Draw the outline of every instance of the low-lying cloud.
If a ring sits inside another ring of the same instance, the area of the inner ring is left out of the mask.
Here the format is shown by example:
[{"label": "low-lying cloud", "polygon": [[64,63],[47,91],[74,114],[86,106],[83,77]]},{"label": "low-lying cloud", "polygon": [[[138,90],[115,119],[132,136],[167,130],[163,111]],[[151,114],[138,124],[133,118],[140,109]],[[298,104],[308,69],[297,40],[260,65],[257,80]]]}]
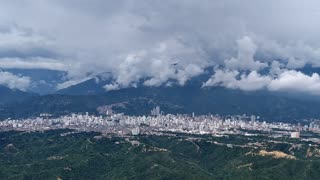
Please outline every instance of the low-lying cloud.
[{"label": "low-lying cloud", "polygon": [[319,74],[315,73],[314,73],[310,76],[306,75],[301,72],[293,70],[289,70],[282,73],[268,85],[268,89],[272,91],[281,91],[285,92],[290,91],[298,92],[307,93],[314,95],[320,95],[320,78]]},{"label": "low-lying cloud", "polygon": [[304,93],[314,95],[320,95],[320,78],[319,74],[315,73],[311,75],[307,75],[299,71],[293,70],[284,70],[280,73],[275,76],[269,75],[262,75],[255,71],[251,71],[249,74],[241,73],[237,71],[223,70],[216,70],[214,75],[206,82],[203,85],[203,87],[218,86],[234,89],[238,89],[246,91],[251,91],[265,89],[272,91],[287,92]]},{"label": "low-lying cloud", "polygon": [[7,69],[15,69],[13,68],[20,69],[46,69],[63,71],[67,70],[67,69],[66,65],[63,64],[54,60],[43,58],[31,58],[27,60],[28,61],[18,58],[0,58],[0,68]]},{"label": "low-lying cloud", "polygon": [[[296,91],[306,93],[316,94],[316,88],[311,84],[316,82],[316,74],[309,76],[297,70],[306,66],[320,67],[320,8],[320,1],[312,0],[302,3],[297,0],[270,1],[232,0],[206,0],[200,1],[188,0],[154,1],[142,0],[138,2],[130,0],[107,1],[93,0],[89,3],[85,0],[70,0],[38,1],[12,0],[1,3],[0,12],[0,68],[34,68],[60,70],[67,71],[68,81],[62,84],[58,88],[66,87],[72,85],[96,74],[111,72],[113,81],[104,87],[109,90],[136,86],[143,79],[142,84],[146,86],[170,85],[167,81],[174,80],[180,85],[184,85],[188,80],[203,73],[205,68],[216,66],[218,71],[208,82],[204,82],[206,86],[214,86],[218,85],[245,90],[267,89],[273,91]],[[311,83],[305,84],[307,90],[303,91],[296,87],[287,86],[282,79],[287,77],[312,79]],[[298,74],[289,76],[293,71]]]},{"label": "low-lying cloud", "polygon": [[18,89],[24,91],[30,86],[31,82],[30,78],[28,77],[22,76],[18,76],[8,72],[2,71],[0,71],[0,85],[2,85],[8,87],[12,89]]},{"label": "low-lying cloud", "polygon": [[263,76],[258,73],[255,71],[250,72],[247,76],[247,74],[241,74],[240,72],[236,71],[230,71],[216,70],[215,74],[205,83],[204,82],[203,87],[214,86],[221,86],[233,89],[238,89],[242,90],[249,91],[257,90],[265,88],[272,80],[269,76]]}]

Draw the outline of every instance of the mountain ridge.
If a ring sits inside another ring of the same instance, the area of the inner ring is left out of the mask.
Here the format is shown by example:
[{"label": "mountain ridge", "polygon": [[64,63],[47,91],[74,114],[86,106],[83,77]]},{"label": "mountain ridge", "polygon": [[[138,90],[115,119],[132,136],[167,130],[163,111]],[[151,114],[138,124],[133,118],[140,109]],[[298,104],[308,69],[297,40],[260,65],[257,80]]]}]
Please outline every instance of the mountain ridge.
[{"label": "mountain ridge", "polygon": [[61,115],[82,112],[86,112],[98,114],[97,109],[102,106],[110,105],[118,103],[125,103],[125,107],[113,109],[117,112],[123,112],[129,115],[145,115],[149,114],[151,109],[159,105],[165,113],[178,114],[190,114],[194,112],[199,115],[200,114],[240,115],[244,114],[251,115],[259,115],[263,120],[272,121],[286,121],[291,122],[311,118],[320,118],[320,113],[317,107],[320,107],[320,102],[314,102],[307,100],[295,99],[288,97],[279,96],[266,91],[246,92],[238,90],[232,90],[219,87],[203,88],[199,88],[196,86],[185,86],[183,87],[143,87],[122,89],[114,91],[110,91],[104,94],[94,95],[69,95],[57,94],[33,97],[32,99],[6,107],[7,111],[4,117],[18,118],[32,116],[37,116],[41,113],[51,113],[57,115]]},{"label": "mountain ridge", "polygon": [[0,85],[0,105],[14,103],[23,101],[34,96],[36,96],[36,94],[22,91],[17,89],[11,89],[5,86]]}]

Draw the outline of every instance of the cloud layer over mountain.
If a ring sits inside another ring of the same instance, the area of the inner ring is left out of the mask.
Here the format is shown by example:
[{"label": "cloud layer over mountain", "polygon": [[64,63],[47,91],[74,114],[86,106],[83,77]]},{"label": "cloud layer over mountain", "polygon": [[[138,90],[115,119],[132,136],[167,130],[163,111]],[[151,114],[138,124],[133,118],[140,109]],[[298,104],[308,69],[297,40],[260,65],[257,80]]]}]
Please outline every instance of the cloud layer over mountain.
[{"label": "cloud layer over mountain", "polygon": [[[172,0],[168,1],[158,0],[151,1],[145,0],[138,1],[130,0],[105,1],[101,0],[57,0],[49,1],[27,0],[10,0],[2,3],[0,7],[0,68],[31,68],[60,70],[67,71],[69,80],[58,87],[62,88],[84,80],[91,76],[104,72],[112,72],[114,82],[105,86],[107,90],[117,89],[125,87],[134,86],[144,78],[144,86],[154,86],[165,85],[170,80],[176,80],[178,84],[183,85],[191,78],[202,73],[206,67],[216,67],[215,73],[208,81],[204,82],[204,86],[222,86],[235,89],[250,90],[267,89],[273,91],[293,91],[318,95],[320,79],[318,74],[308,75],[298,70],[306,65],[320,67],[320,2],[316,0],[311,0],[303,2],[296,0],[269,1],[232,0],[221,1],[217,0]],[[4,81],[4,76],[0,76],[0,81]]]},{"label": "cloud layer over mountain", "polygon": [[22,76],[18,76],[11,73],[7,72],[0,71],[0,85],[6,86],[12,89],[18,89],[24,91],[30,86],[31,82],[29,77]]}]

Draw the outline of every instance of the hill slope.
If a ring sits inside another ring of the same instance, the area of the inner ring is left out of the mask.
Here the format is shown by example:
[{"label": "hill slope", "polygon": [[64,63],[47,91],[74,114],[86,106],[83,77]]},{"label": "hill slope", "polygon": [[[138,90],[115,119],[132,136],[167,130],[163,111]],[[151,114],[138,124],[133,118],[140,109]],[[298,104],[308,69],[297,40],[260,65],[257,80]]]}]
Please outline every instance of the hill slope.
[{"label": "hill slope", "polygon": [[52,93],[56,91],[56,86],[60,83],[64,82],[66,79],[66,72],[62,71],[43,69],[5,69],[5,71],[18,75],[20,75],[30,77],[32,83],[30,87],[28,89],[29,92],[31,92],[39,94],[48,94]]},{"label": "hill slope", "polygon": [[[180,135],[176,136],[141,136],[126,138],[117,137],[107,138],[93,138],[99,133],[77,133],[64,136],[60,136],[67,130],[56,130],[43,133],[37,132],[30,133],[12,132],[0,132],[0,179],[7,179],[129,179],[179,179],[183,180],[212,179],[280,179],[318,179],[320,172],[320,162],[319,157],[305,157],[306,152],[317,152],[317,148],[310,149],[308,142],[304,142],[300,148],[292,150],[296,155],[301,154],[298,159],[274,158],[270,156],[264,156],[256,155],[257,150],[250,147],[228,146],[223,144],[244,144],[253,142],[246,137],[233,136],[229,138],[218,138],[210,136],[192,137]],[[287,151],[291,146],[285,143],[276,144],[257,137],[257,140],[267,143],[269,151],[280,150]],[[220,145],[214,144],[219,141]]]},{"label": "hill slope", "polygon": [[116,91],[112,91],[99,95],[79,95],[75,96],[69,95],[51,95],[35,97],[30,100],[5,107],[7,112],[2,114],[3,117],[19,117],[36,116],[43,112],[52,113],[57,115],[68,114],[72,112],[84,112],[97,113],[97,108],[104,105],[121,104],[121,106],[114,106],[113,109],[118,112],[123,112],[130,115],[142,115],[149,114],[150,110],[158,104],[165,113],[185,113],[208,114],[208,113],[225,115],[232,114],[253,114],[261,116],[264,120],[268,120],[272,121],[276,120],[287,121],[300,120],[306,118],[316,118],[320,117],[320,113],[318,109],[320,102],[307,100],[295,99],[276,95],[266,91],[246,92],[221,88],[214,88],[202,89],[196,86],[186,86],[182,87],[164,87],[152,88],[144,87],[123,89]]},{"label": "hill slope", "polygon": [[25,100],[33,96],[35,96],[35,94],[30,93],[21,91],[16,89],[14,90],[11,89],[0,85],[0,105],[11,103],[20,102]]},{"label": "hill slope", "polygon": [[106,92],[106,91],[103,87],[107,84],[111,83],[111,74],[107,73],[103,73],[101,74],[96,76],[90,79],[75,85],[59,90],[55,93],[59,94],[76,95],[91,95],[102,94]]}]

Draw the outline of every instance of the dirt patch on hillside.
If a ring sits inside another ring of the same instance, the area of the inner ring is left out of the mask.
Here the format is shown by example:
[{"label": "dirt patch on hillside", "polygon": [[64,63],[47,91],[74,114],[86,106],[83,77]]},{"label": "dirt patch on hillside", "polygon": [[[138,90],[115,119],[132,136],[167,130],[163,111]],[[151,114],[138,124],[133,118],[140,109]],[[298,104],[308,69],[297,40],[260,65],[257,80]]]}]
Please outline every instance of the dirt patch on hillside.
[{"label": "dirt patch on hillside", "polygon": [[271,151],[269,152],[264,150],[260,150],[258,154],[258,155],[265,156],[272,156],[274,158],[281,158],[292,159],[296,159],[296,157],[292,155],[289,155],[283,152],[279,151]]}]

